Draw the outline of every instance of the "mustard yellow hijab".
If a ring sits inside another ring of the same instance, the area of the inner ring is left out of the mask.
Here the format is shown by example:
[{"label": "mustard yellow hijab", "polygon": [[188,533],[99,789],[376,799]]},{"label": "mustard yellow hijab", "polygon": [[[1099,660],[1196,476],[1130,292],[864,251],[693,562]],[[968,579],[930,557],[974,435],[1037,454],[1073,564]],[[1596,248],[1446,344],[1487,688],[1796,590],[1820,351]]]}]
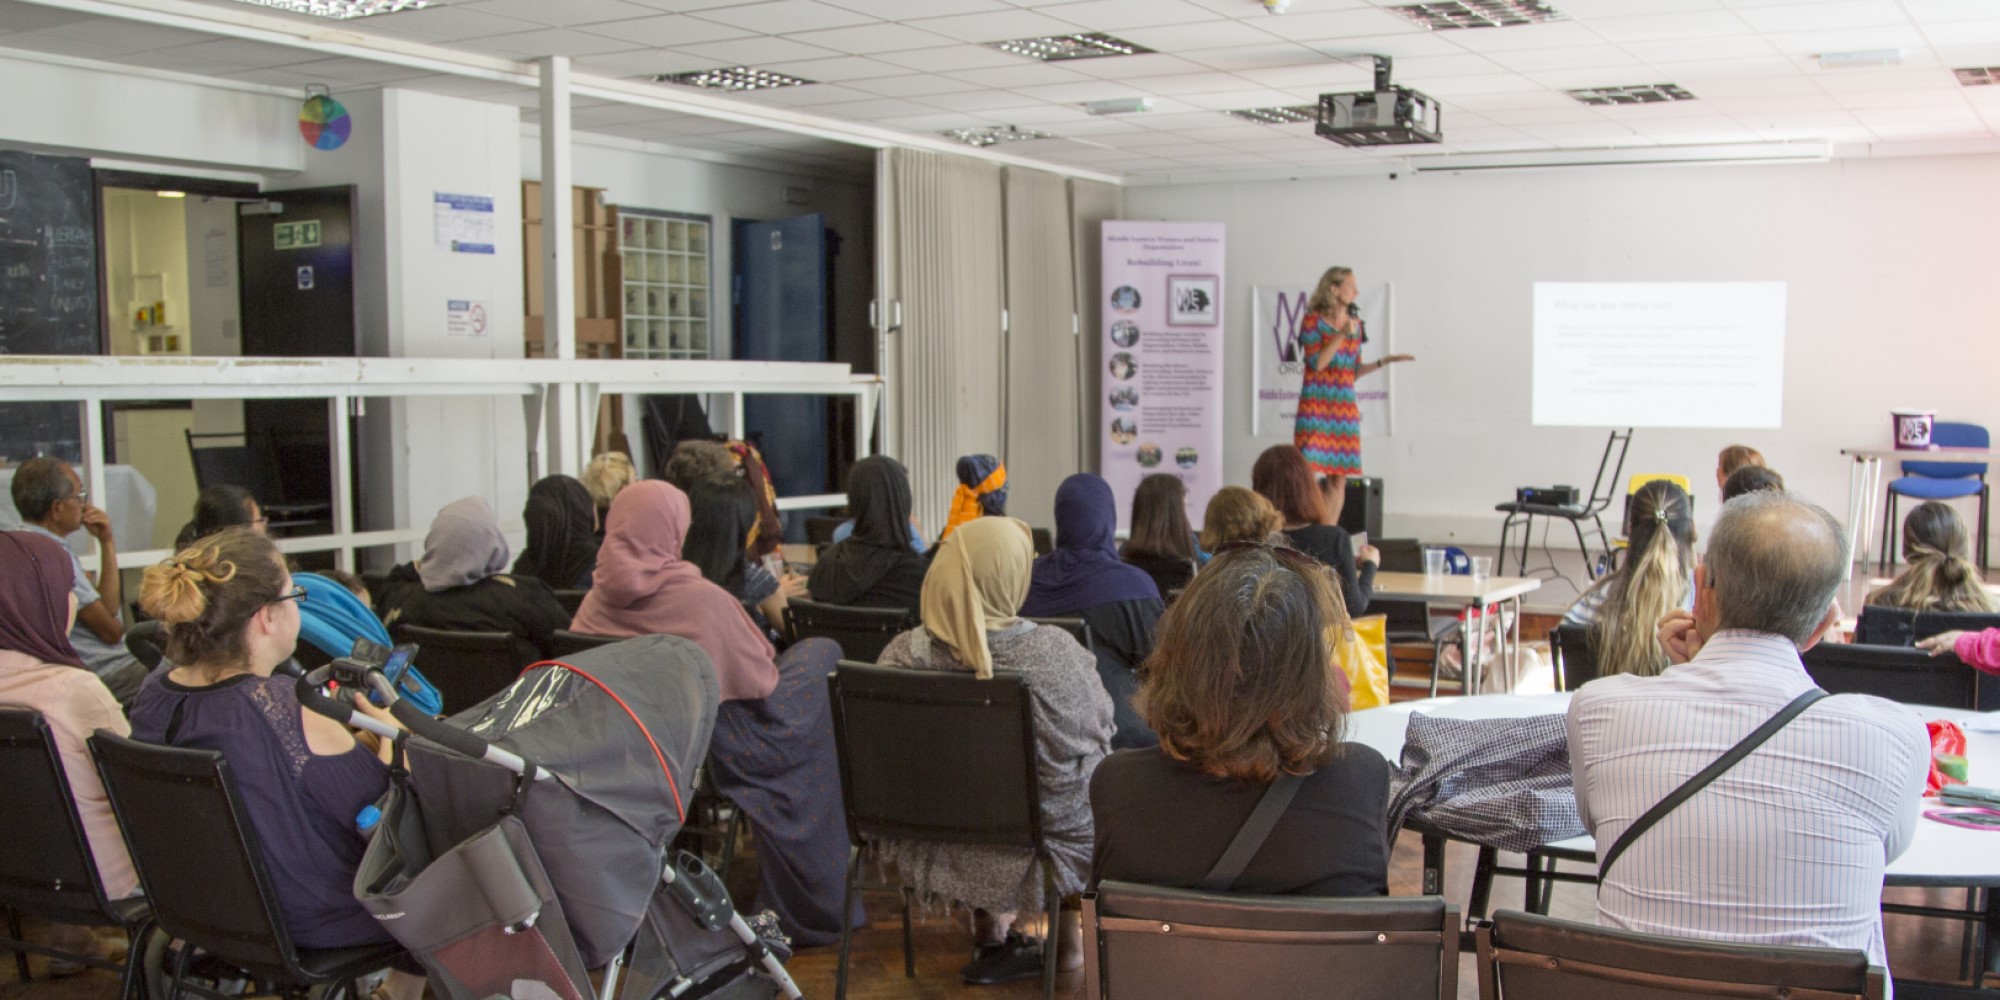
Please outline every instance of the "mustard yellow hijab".
[{"label": "mustard yellow hijab", "polygon": [[1026,523],[1015,518],[987,516],[962,524],[941,542],[923,584],[921,596],[922,623],[931,636],[948,647],[959,661],[973,668],[977,677],[988,680],[993,674],[992,654],[987,642],[987,632],[1006,628],[1018,622],[1018,610],[1028,594],[1034,555],[1031,531]]}]

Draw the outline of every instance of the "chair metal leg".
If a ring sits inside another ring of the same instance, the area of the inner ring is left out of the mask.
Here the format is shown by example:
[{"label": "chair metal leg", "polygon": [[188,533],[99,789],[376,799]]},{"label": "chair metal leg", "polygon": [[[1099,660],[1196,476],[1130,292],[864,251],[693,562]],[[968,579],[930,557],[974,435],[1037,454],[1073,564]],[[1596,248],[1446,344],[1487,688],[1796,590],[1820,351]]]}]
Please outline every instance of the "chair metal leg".
[{"label": "chair metal leg", "polygon": [[1061,899],[1057,894],[1053,860],[1045,855],[1042,860],[1047,921],[1043,961],[1043,1000],[1053,1000],[1059,951]]},{"label": "chair metal leg", "polygon": [[[849,970],[852,927],[852,910],[855,894],[855,886],[862,862],[862,850],[858,846],[851,849],[852,854],[844,888],[842,907],[842,922],[839,957],[836,980],[835,1000],[845,1000]],[[179,1000],[176,996],[168,1000]]]},{"label": "chair metal leg", "polygon": [[128,950],[121,982],[120,1000],[146,1000],[143,995],[134,991],[141,985],[146,943],[152,926],[150,921],[145,921],[136,927],[128,929]]},{"label": "chair metal leg", "polygon": [[176,957],[175,967],[167,993],[166,1000],[181,1000],[182,994],[182,984],[186,974],[194,947],[191,943],[183,941]]},{"label": "chair metal leg", "polygon": [[902,907],[904,960],[906,978],[915,978],[912,911],[913,888],[906,885],[901,887]]},{"label": "chair metal leg", "polygon": [[1579,546],[1579,553],[1585,564],[1586,576],[1593,581],[1597,579],[1598,565],[1590,552],[1578,519],[1569,519]]},{"label": "chair metal leg", "polygon": [[1990,486],[1985,484],[1982,478],[1982,485],[1979,497],[1979,533],[1977,545],[1977,554],[1980,569],[1983,573],[1988,567],[1988,540],[1989,524],[1988,503],[1990,495]]},{"label": "chair metal leg", "polygon": [[1496,849],[1486,846],[1480,846],[1477,858],[1470,899],[1468,905],[1468,919],[1484,919],[1487,915],[1497,857]]},{"label": "chair metal leg", "polygon": [[731,817],[725,827],[724,838],[719,858],[719,865],[715,871],[718,878],[726,878],[734,859],[744,822],[743,811],[731,801]]},{"label": "chair metal leg", "polygon": [[[16,949],[15,956],[19,981],[26,983],[32,980],[29,966],[28,953],[24,950]],[[7,909],[8,930],[10,937],[16,941],[25,941],[18,914],[13,909]]]},{"label": "chair metal leg", "polygon": [[1887,572],[1891,564],[1896,544],[1896,540],[1892,534],[1892,528],[1898,504],[1898,495],[1893,488],[1887,491],[1881,533],[1881,553],[1878,562],[1878,572]]}]

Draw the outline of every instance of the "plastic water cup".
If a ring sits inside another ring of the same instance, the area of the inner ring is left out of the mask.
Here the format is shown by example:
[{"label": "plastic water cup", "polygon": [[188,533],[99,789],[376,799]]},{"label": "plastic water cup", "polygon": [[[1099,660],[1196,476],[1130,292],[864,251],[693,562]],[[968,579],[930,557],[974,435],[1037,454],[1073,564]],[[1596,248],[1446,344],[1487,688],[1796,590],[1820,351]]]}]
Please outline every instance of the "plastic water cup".
[{"label": "plastic water cup", "polygon": [[1472,575],[1475,580],[1483,580],[1490,576],[1494,557],[1486,556],[1475,556],[1470,558],[1472,563]]},{"label": "plastic water cup", "polygon": [[1442,548],[1425,548],[1422,553],[1425,576],[1443,576],[1446,568],[1447,554]]}]

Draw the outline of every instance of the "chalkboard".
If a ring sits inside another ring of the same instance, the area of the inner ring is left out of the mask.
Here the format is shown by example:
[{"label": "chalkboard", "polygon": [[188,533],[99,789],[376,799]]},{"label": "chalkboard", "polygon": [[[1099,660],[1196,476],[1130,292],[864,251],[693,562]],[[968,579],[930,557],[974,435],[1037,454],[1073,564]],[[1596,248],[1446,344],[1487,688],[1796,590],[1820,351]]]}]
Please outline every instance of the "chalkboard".
[{"label": "chalkboard", "polygon": [[[101,354],[96,198],[92,169],[86,159],[0,150],[0,354]],[[0,455],[15,463],[43,451],[73,460],[80,458],[80,429],[77,406],[69,403],[0,404]]]}]

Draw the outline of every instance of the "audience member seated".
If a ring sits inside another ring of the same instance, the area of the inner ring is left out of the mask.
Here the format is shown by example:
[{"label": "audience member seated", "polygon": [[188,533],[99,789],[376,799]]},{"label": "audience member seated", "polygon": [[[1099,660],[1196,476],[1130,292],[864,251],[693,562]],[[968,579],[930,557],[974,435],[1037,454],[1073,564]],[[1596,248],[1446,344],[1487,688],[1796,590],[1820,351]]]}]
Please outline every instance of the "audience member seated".
[{"label": "audience member seated", "polygon": [[268,522],[255,498],[245,489],[239,486],[223,484],[206,487],[199,493],[191,520],[180,530],[175,543],[176,549],[184,549],[197,540],[230,527],[247,526],[260,533],[265,533]]},{"label": "audience member seated", "polygon": [[[1719,489],[1726,491],[1728,478],[1739,470],[1746,467],[1767,468],[1765,457],[1756,449],[1745,445],[1730,445],[1719,451],[1716,474],[1716,481]],[[1733,498],[1725,496],[1724,503]]]},{"label": "audience member seated", "polygon": [[[997,457],[989,454],[974,454],[960,457],[956,462],[955,471],[959,484],[955,491],[945,525],[939,539],[947,537],[959,526],[981,516],[1005,516],[1008,490],[1007,470]],[[835,540],[845,536],[838,527],[835,532]],[[851,526],[843,525],[847,532],[851,534]]]},{"label": "audience member seated", "polygon": [[1977,631],[1949,631],[1918,641],[1916,645],[1936,657],[1950,651],[1962,662],[1987,673],[2000,673],[2000,629],[1990,628]]},{"label": "audience member seated", "polygon": [[[1083,890],[1087,879],[1092,828],[1087,792],[1091,773],[1109,751],[1114,729],[1112,703],[1099,681],[1095,661],[1061,628],[1022,621],[1034,561],[1032,535],[1024,521],[986,516],[961,526],[943,541],[923,584],[923,626],[894,637],[877,660],[880,666],[971,673],[985,680],[997,669],[1021,672],[1031,693],[1043,841],[1055,861],[1057,891],[1065,897]],[[976,845],[890,842],[881,852],[920,893],[975,907],[975,956],[960,974],[968,983],[991,984],[1040,974],[1042,944],[1011,930],[1016,912],[1045,910],[1039,866],[1030,850]],[[1058,935],[1058,967],[1073,970],[1082,964],[1080,929],[1074,913],[1066,914]]]},{"label": "audience member seated", "polygon": [[1154,473],[1143,478],[1135,491],[1132,503],[1129,538],[1119,550],[1121,559],[1147,572],[1154,580],[1162,595],[1186,587],[1197,568],[1195,539],[1187,519],[1185,485],[1177,475]]},{"label": "audience member seated", "polygon": [[1281,531],[1283,520],[1271,503],[1260,494],[1242,486],[1224,486],[1212,496],[1204,512],[1203,526],[1198,537],[1201,547],[1211,553],[1232,542],[1246,542],[1290,547],[1290,541]]},{"label": "audience member seated", "polygon": [[[1910,709],[1870,695],[1838,695],[1818,702],[1636,839],[1600,878],[1598,924],[1637,932],[1757,945],[1793,945],[1864,950],[1872,964],[1886,967],[1879,899],[1885,866],[1910,844],[1931,760],[1925,723]],[[1760,490],[1727,503],[1713,527],[1692,613],[1675,611],[1660,623],[1658,635],[1673,665],[1658,677],[1612,676],[1583,684],[1568,708],[1567,729],[1578,811],[1602,851],[1609,849],[1638,817],[1814,686],[1799,657],[1839,624],[1833,597],[1848,575],[1845,533],[1831,514],[1791,494]]]},{"label": "audience member seated", "polygon": [[1629,549],[1623,564],[1583,593],[1564,616],[1563,623],[1588,626],[1599,674],[1658,675],[1668,666],[1654,633],[1658,622],[1667,611],[1692,609],[1695,533],[1689,496],[1673,483],[1657,479],[1642,486],[1631,498]]},{"label": "audience member seated", "polygon": [[1330,638],[1353,631],[1329,577],[1299,555],[1261,546],[1218,553],[1161,621],[1158,650],[1148,662],[1139,709],[1160,737],[1159,747],[1119,751],[1103,761],[1090,782],[1096,836],[1092,877],[1179,888],[1197,888],[1236,835],[1271,784],[1281,776],[1300,782],[1295,798],[1232,887],[1238,893],[1325,896],[1386,895],[1387,853],[1383,817],[1387,807],[1389,768],[1381,754],[1365,745],[1340,741],[1348,705],[1347,686],[1334,668]]},{"label": "audience member seated", "polygon": [[1746,493],[1762,490],[1785,490],[1783,476],[1776,471],[1760,465],[1745,465],[1732,472],[1722,483],[1722,499],[1724,503]]},{"label": "audience member seated", "polygon": [[691,522],[681,556],[698,568],[705,579],[723,588],[741,603],[765,632],[784,631],[783,613],[790,599],[805,596],[805,579],[789,572],[775,578],[762,562],[747,559],[747,542],[758,521],[758,510],[748,483],[739,477],[699,482],[689,493]]},{"label": "audience member seated", "polygon": [[[139,891],[137,876],[86,742],[98,728],[129,736],[130,726],[108,688],[86,668],[68,640],[77,607],[72,584],[73,565],[66,549],[56,541],[24,531],[0,533],[0,564],[10,568],[0,575],[0,705],[32,709],[42,714],[56,742],[81,822],[107,899],[124,899]],[[61,927],[52,946],[67,951],[105,955],[88,927]],[[83,971],[74,961],[59,970],[51,962],[51,972]]]},{"label": "audience member seated", "polygon": [[1380,556],[1373,544],[1361,548],[1358,565],[1351,535],[1330,520],[1311,468],[1295,445],[1279,445],[1266,449],[1257,459],[1252,470],[1252,489],[1269,500],[1284,521],[1283,529],[1290,546],[1324,563],[1338,575],[1346,611],[1351,618],[1366,613]]},{"label": "audience member seated", "polygon": [[513,566],[514,577],[538,579],[553,590],[587,589],[599,545],[599,517],[593,497],[578,479],[560,474],[543,478],[531,487],[523,512],[526,534],[525,546]]},{"label": "audience member seated", "polygon": [[[750,819],[761,881],[756,908],[774,909],[784,930],[800,947],[826,944],[839,939],[848,845],[825,677],[840,659],[837,645],[822,638],[800,642],[774,661],[773,648],[736,598],[704,577],[682,552],[692,517],[687,495],[668,482],[642,481],[625,490],[612,505],[591,588],[570,627],[576,632],[621,637],[668,634],[692,640],[708,654],[719,680],[721,701],[707,763],[720,788]],[[856,927],[865,922],[858,904],[854,910]]]},{"label": "audience member seated", "polygon": [[596,455],[587,465],[578,479],[593,499],[598,514],[599,536],[601,540],[603,518],[613,500],[625,488],[637,480],[637,473],[629,456],[621,452],[607,452]]},{"label": "audience member seated", "polygon": [[[275,902],[293,942],[308,948],[351,947],[388,941],[391,937],[354,897],[353,879],[367,842],[355,827],[356,814],[387,791],[387,743],[371,752],[345,726],[300,706],[292,677],[272,677],[273,668],[292,655],[300,629],[301,596],[273,543],[259,534],[237,527],[208,537],[145,572],[140,604],[166,627],[166,665],[146,681],[132,713],[132,735],[139,740],[218,752],[228,761],[260,844],[275,891]],[[420,967],[409,961],[392,974],[388,993],[399,1000],[418,1000],[425,984]],[[397,725],[386,711],[358,698],[356,708],[386,724]]]},{"label": "audience member seated", "polygon": [[708,439],[690,439],[678,443],[669,458],[662,475],[665,480],[686,493],[701,483],[714,480],[736,478],[740,475],[737,458],[726,445],[719,441]]},{"label": "audience member seated", "polygon": [[505,632],[522,638],[548,656],[553,633],[569,626],[569,615],[547,585],[535,578],[506,576],[509,550],[491,509],[481,497],[466,497],[445,506],[432,522],[420,560],[394,568],[375,605],[386,626],[405,624],[439,630]]},{"label": "audience member seated", "polygon": [[856,527],[850,537],[832,543],[818,558],[808,577],[810,599],[823,603],[856,607],[901,608],[916,612],[924,577],[924,564],[911,523],[912,495],[908,474],[900,462],[885,456],[875,456],[858,460],[850,470],[848,496]]},{"label": "audience member seated", "polygon": [[1996,612],[1996,602],[1983,585],[1979,571],[1971,561],[1972,548],[1968,530],[1959,514],[1950,505],[1930,500],[1911,509],[1904,522],[1902,540],[1906,568],[1891,584],[1868,594],[1865,604],[1909,609],[1915,611]]},{"label": "audience member seated", "polygon": [[25,531],[42,535],[68,548],[65,540],[80,528],[96,539],[100,550],[98,575],[93,579],[71,551],[72,586],[79,608],[69,641],[87,668],[98,676],[121,704],[131,703],[148,671],[123,647],[122,586],[117,563],[117,546],[112,525],[105,512],[91,504],[78,476],[68,464],[52,457],[38,457],[18,465],[11,486],[11,495]]},{"label": "audience member seated", "polygon": [[1034,561],[1032,584],[1019,613],[1032,618],[1071,617],[1084,619],[1090,629],[1097,674],[1116,709],[1115,747],[1148,747],[1157,741],[1130,704],[1138,686],[1137,671],[1153,650],[1153,633],[1165,604],[1151,575],[1119,558],[1114,538],[1116,527],[1115,497],[1106,481],[1092,473],[1077,473],[1062,481],[1055,496],[1055,550]]}]

